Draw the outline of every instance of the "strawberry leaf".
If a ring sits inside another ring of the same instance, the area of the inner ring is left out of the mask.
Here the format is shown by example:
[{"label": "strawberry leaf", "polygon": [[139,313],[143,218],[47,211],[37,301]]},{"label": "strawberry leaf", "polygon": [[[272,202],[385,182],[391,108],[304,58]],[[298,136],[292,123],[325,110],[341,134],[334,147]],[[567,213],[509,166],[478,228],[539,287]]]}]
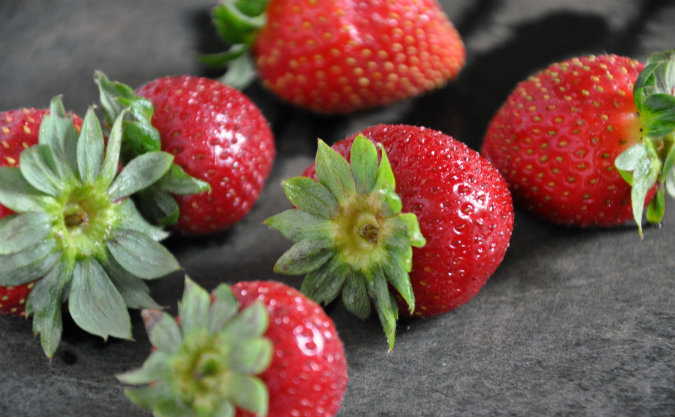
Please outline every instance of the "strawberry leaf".
[{"label": "strawberry leaf", "polygon": [[139,156],[130,161],[119,174],[108,190],[110,198],[114,201],[128,196],[151,185],[161,178],[169,169],[173,161],[173,155],[165,152],[151,152]]},{"label": "strawberry leaf", "polygon": [[153,186],[140,191],[138,201],[141,211],[152,221],[157,224],[165,226],[169,226],[176,223],[179,217],[179,208],[178,204],[173,196],[157,187]]},{"label": "strawberry leaf", "polygon": [[208,292],[201,287],[195,284],[192,280],[185,279],[185,289],[183,297],[178,306],[178,312],[181,319],[181,330],[184,337],[193,330],[206,329],[209,325],[209,318],[208,314],[211,302]]},{"label": "strawberry leaf", "polygon": [[56,161],[64,161],[58,165],[60,176],[70,181],[75,177],[72,169],[73,163],[77,159],[76,152],[78,134],[74,127],[72,117],[67,117],[66,112],[60,97],[58,96],[52,99],[50,105],[50,112],[44,116],[40,126],[38,143],[49,146],[53,151]]},{"label": "strawberry leaf", "polygon": [[274,266],[274,272],[293,275],[306,274],[317,269],[333,257],[334,252],[324,247],[326,241],[302,240],[296,243],[279,258]]},{"label": "strawberry leaf", "polygon": [[57,245],[51,240],[45,240],[35,246],[29,247],[21,251],[7,255],[0,255],[0,286],[14,286],[24,284],[35,280],[45,275],[58,262],[61,255],[57,251]]},{"label": "strawberry leaf", "polygon": [[224,84],[240,90],[244,89],[256,79],[258,75],[256,67],[249,53],[245,53],[231,60],[227,64],[227,71],[219,80]]},{"label": "strawberry leaf", "polygon": [[665,213],[665,196],[664,189],[660,188],[654,197],[649,203],[647,207],[647,211],[646,215],[647,219],[650,223],[657,224],[661,222]]},{"label": "strawberry leaf", "polygon": [[120,205],[121,213],[122,215],[120,227],[124,229],[139,231],[154,240],[159,241],[163,240],[169,236],[168,232],[161,228],[148,223],[135,207],[133,200],[129,199],[125,199]]},{"label": "strawberry leaf", "polygon": [[286,195],[290,202],[299,209],[312,215],[323,218],[328,218],[333,216],[336,212],[338,208],[337,200],[329,190],[321,184],[306,177],[294,177],[283,182],[283,187]]},{"label": "strawberry leaf", "polygon": [[[264,224],[274,229],[279,231],[288,239],[292,241],[310,240],[315,241],[319,241],[324,246],[330,241],[329,237],[329,230],[331,226],[331,222],[326,219],[315,216],[305,211],[297,209],[289,209],[265,220]],[[313,184],[318,184],[314,181],[310,180]]]},{"label": "strawberry leaf", "polygon": [[121,267],[115,260],[111,258],[103,266],[111,281],[122,297],[127,307],[137,309],[157,309],[162,308],[151,298],[148,286],[140,279],[132,275]]},{"label": "strawberry leaf", "polygon": [[156,310],[143,310],[142,313],[146,330],[152,346],[159,350],[170,354],[176,352],[183,340],[179,326],[174,319],[169,314]]},{"label": "strawberry leaf", "polygon": [[0,251],[0,255],[7,255],[12,253],[19,252],[29,247],[33,247],[42,241],[48,235],[52,228],[50,216],[40,212],[30,212],[28,213],[11,215],[0,219]]},{"label": "strawberry leaf", "polygon": [[90,107],[85,116],[83,121],[82,128],[77,144],[77,156],[78,170],[81,180],[85,183],[92,184],[98,175],[104,158],[104,146],[103,133],[100,125],[92,107]]},{"label": "strawberry leaf", "polygon": [[134,385],[147,384],[165,377],[171,371],[168,365],[168,360],[169,356],[166,352],[159,350],[154,350],[143,364],[142,367],[137,369],[116,375],[117,379],[124,383]]},{"label": "strawberry leaf", "polygon": [[33,330],[35,335],[39,334],[42,348],[45,353],[49,358],[53,357],[61,338],[62,332],[62,313],[61,298],[65,284],[67,283],[70,277],[69,272],[63,269],[62,265],[58,264],[41,279],[37,281],[34,287],[31,291],[26,302],[26,315],[33,315]]},{"label": "strawberry leaf", "polygon": [[353,194],[355,191],[355,184],[349,164],[341,155],[332,149],[324,142],[319,140],[315,165],[317,177],[320,183],[330,190],[337,201],[343,200],[347,194]]},{"label": "strawberry leaf", "polygon": [[256,338],[262,336],[268,327],[269,321],[269,317],[266,309],[262,302],[258,301],[251,304],[239,312],[239,314],[232,318],[220,334],[224,337],[233,338],[233,340],[239,339]]},{"label": "strawberry leaf", "polygon": [[233,371],[243,374],[257,374],[261,373],[268,368],[271,362],[273,351],[272,343],[266,338],[259,337],[249,339],[244,343],[238,343],[234,341],[233,346],[228,356],[228,361]]},{"label": "strawberry leaf", "polygon": [[242,408],[256,415],[267,415],[268,409],[268,393],[267,388],[262,381],[257,378],[239,374],[233,373],[230,383],[231,390],[226,393],[230,396],[232,402],[238,407]]},{"label": "strawberry leaf", "polygon": [[109,188],[115,178],[118,171],[120,156],[122,136],[122,130],[123,112],[122,116],[117,118],[114,123],[109,135],[107,147],[101,169],[96,181],[98,185],[105,189]]},{"label": "strawberry leaf", "polygon": [[238,305],[237,301],[229,287],[227,285],[221,284],[212,292],[213,300],[209,312],[209,331],[212,333],[217,333],[223,330],[229,321],[238,311]]},{"label": "strawberry leaf", "polygon": [[165,191],[173,194],[184,195],[195,194],[210,191],[211,189],[210,184],[204,181],[191,176],[186,173],[183,168],[176,164],[172,164],[169,170],[158,182],[156,186]]},{"label": "strawberry leaf", "polygon": [[365,278],[360,272],[350,271],[345,281],[342,293],[342,300],[347,310],[362,320],[367,318],[370,314],[371,310],[371,303],[369,298],[365,280]]},{"label": "strawberry leaf", "polygon": [[26,180],[19,169],[14,167],[0,167],[0,204],[17,212],[31,212],[40,211],[45,197]]},{"label": "strawberry leaf", "polygon": [[367,289],[370,297],[374,302],[375,309],[386,336],[389,346],[390,351],[394,348],[397,314],[397,306],[396,302],[392,302],[392,298],[384,274],[380,271],[376,270],[374,274],[366,277]]},{"label": "strawberry leaf", "polygon": [[56,161],[50,147],[46,145],[39,145],[39,144],[22,151],[20,158],[20,169],[23,176],[34,188],[42,192],[51,196],[56,196],[63,192],[64,184],[63,180],[59,175]]},{"label": "strawberry leaf", "polygon": [[364,140],[355,140],[351,149],[350,159],[352,162],[352,166],[354,181],[356,185],[356,189],[359,193],[366,194],[372,190],[376,182],[378,169],[378,157],[377,150],[374,144],[364,138]]},{"label": "strawberry leaf", "polygon": [[110,240],[105,242],[110,253],[114,258],[125,270],[138,277],[144,279],[154,279],[159,278],[179,269],[180,265],[170,252],[163,246],[144,234],[137,231],[129,230],[121,230]]},{"label": "strawberry leaf", "polygon": [[301,291],[305,295],[319,303],[328,304],[334,300],[340,293],[343,287],[345,281],[350,271],[347,265],[333,257],[330,261],[324,263],[320,268],[310,271],[302,282]]},{"label": "strawberry leaf", "polygon": [[96,260],[89,259],[76,263],[74,270],[68,304],[70,315],[79,327],[92,334],[100,336],[106,339],[110,336],[126,339],[131,339],[131,324],[124,300],[112,283],[102,266]]}]

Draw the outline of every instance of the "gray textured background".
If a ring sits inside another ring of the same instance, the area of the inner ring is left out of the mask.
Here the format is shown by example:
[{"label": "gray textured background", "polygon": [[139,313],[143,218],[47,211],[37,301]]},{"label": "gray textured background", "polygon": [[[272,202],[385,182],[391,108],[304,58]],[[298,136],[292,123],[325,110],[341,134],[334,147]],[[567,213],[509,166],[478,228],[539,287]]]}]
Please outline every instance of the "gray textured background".
[{"label": "gray textured background", "polygon": [[[566,229],[545,224],[517,209],[512,244],[502,265],[472,302],[438,318],[401,321],[395,349],[389,354],[376,318],[362,322],[348,315],[340,304],[327,307],[347,347],[350,381],[339,416],[472,416],[491,415],[675,416],[675,201],[669,200],[670,209],[661,228],[647,228],[643,242],[631,226],[597,230]],[[246,91],[269,118],[277,140],[278,156],[272,176],[252,212],[229,232],[203,239],[171,238],[168,242],[191,277],[209,289],[224,281],[277,279],[298,287],[299,279],[273,275],[272,264],[289,245],[279,234],[262,227],[261,220],[287,207],[279,182],[284,178],[297,175],[311,162],[316,136],[331,142],[376,122],[412,123],[442,130],[478,149],[488,119],[518,81],[549,63],[579,54],[610,52],[645,60],[650,51],[675,47],[675,1],[443,0],[442,6],[463,35],[468,51],[467,67],[456,82],[415,100],[348,117],[318,117],[279,102],[257,86]],[[209,0],[39,1],[0,0],[0,109],[47,106],[51,96],[62,93],[67,107],[81,114],[98,98],[92,78],[95,68],[135,86],[159,76],[181,74],[213,75],[196,64],[195,53],[219,49],[208,21]],[[133,316],[135,342],[99,339],[85,334],[67,321],[62,344],[51,362],[45,359],[26,319],[0,316],[0,416],[148,416],[128,402],[113,374],[139,366],[150,348],[137,312]],[[182,274],[175,274],[152,285],[153,296],[173,311],[182,291]]]}]

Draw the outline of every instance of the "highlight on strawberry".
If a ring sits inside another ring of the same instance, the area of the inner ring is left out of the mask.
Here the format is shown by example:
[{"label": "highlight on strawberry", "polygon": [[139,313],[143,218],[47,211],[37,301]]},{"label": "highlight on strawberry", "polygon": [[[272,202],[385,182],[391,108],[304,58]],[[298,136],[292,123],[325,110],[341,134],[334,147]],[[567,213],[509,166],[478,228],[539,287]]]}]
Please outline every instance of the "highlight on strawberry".
[{"label": "highlight on strawberry", "polygon": [[170,227],[184,234],[201,235],[225,230],[243,218],[253,207],[270,173],[275,156],[274,139],[267,120],[257,106],[247,97],[237,90],[210,79],[193,76],[164,77],[153,80],[135,90],[123,83],[111,81],[99,70],[94,77],[100,91],[101,103],[109,122],[125,109],[129,110],[124,121],[124,155],[133,156],[162,149],[174,155],[174,163],[169,171],[155,186],[141,191],[137,197],[141,211],[155,223]]},{"label": "highlight on strawberry", "polygon": [[292,288],[277,282],[254,281],[237,283],[230,287],[222,283],[211,294],[186,277],[184,294],[178,306],[178,318],[156,310],[143,310],[143,317],[153,350],[141,368],[118,375],[118,379],[127,384],[144,386],[124,390],[130,400],[142,407],[153,411],[155,416],[247,416],[285,417],[289,416],[332,417],[338,412],[347,384],[347,367],[342,343],[332,322],[319,306]]},{"label": "highlight on strawberry", "polygon": [[224,53],[201,56],[202,63],[213,66],[227,65],[228,69],[222,78],[223,83],[242,89],[258,76],[265,87],[286,101],[319,113],[347,113],[387,104],[421,94],[436,88],[456,77],[465,63],[465,47],[459,34],[436,0],[361,1],[329,0],[222,0],[212,11],[213,23],[222,39],[230,46]]},{"label": "highlight on strawberry", "polygon": [[[22,287],[28,295],[18,303],[25,306],[25,315],[33,315],[33,331],[38,334],[46,356],[52,357],[60,342],[62,331],[62,303],[66,303],[71,317],[81,329],[105,339],[110,336],[131,340],[131,325],[127,308],[156,307],[143,280],[160,278],[180,268],[172,254],[158,242],[168,236],[166,232],[146,222],[128,197],[139,190],[151,185],[166,173],[173,160],[172,155],[162,152],[150,152],[131,160],[119,171],[123,115],[114,122],[106,145],[101,126],[92,107],[87,112],[83,120],[66,115],[60,96],[51,101],[49,112],[43,112],[39,130],[34,130],[26,123],[20,140],[26,145],[17,162],[8,156],[0,160],[15,162],[0,169],[0,293]],[[12,151],[14,128],[3,125],[2,132],[10,135],[3,138],[0,155],[7,150]],[[0,115],[0,124],[12,123],[16,113],[6,112]],[[11,313],[21,313],[18,308]]]},{"label": "highlight on strawberry", "polygon": [[623,224],[632,219],[636,222],[641,238],[644,207],[648,223],[660,223],[665,209],[665,191],[675,198],[675,63],[675,49],[652,55],[645,65],[630,58],[613,55],[602,55],[573,58],[554,64],[519,83],[489,124],[481,151],[503,174],[517,201],[537,215],[554,223],[577,226],[609,226]]},{"label": "highlight on strawberry", "polygon": [[407,125],[376,125],[335,144],[330,148],[319,140],[316,162],[300,176],[284,181],[284,191],[294,207],[266,220],[267,225],[279,231],[295,244],[275,263],[277,273],[305,275],[301,291],[317,302],[328,304],[340,295],[346,308],[357,317],[366,319],[374,306],[391,349],[394,345],[396,326],[400,308],[403,315],[432,316],[452,310],[474,297],[503,260],[513,228],[513,207],[506,183],[490,163],[465,145],[438,131]]}]

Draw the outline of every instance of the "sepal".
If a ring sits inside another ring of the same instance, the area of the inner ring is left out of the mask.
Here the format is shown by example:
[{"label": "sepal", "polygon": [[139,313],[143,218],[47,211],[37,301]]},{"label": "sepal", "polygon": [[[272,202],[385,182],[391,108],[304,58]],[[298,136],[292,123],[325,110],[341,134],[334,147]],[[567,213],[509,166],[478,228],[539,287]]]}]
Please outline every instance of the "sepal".
[{"label": "sepal", "polygon": [[240,311],[237,301],[227,286],[221,284],[210,295],[201,287],[186,277],[184,294],[179,304],[179,320],[157,310],[144,310],[142,314],[150,340],[155,349],[141,368],[118,375],[119,380],[128,384],[148,386],[124,391],[130,400],[142,407],[152,410],[155,415],[213,416],[217,415],[235,416],[236,407],[261,416],[266,415],[269,401],[267,387],[256,375],[265,371],[270,364],[273,354],[273,344],[263,336],[267,328],[269,318],[266,307],[259,300]]},{"label": "sepal", "polygon": [[415,300],[409,276],[412,266],[413,247],[422,247],[427,243],[421,232],[417,218],[414,213],[401,213],[402,201],[395,191],[395,178],[384,148],[380,145],[379,165],[377,147],[361,134],[353,142],[349,157],[352,165],[341,155],[319,139],[315,164],[317,181],[304,177],[291,178],[283,183],[287,197],[296,208],[284,211],[265,220],[265,224],[277,230],[294,243],[278,260],[274,268],[277,273],[305,275],[301,288],[303,293],[319,303],[328,304],[340,295],[348,311],[363,319],[367,317],[374,306],[386,335],[390,349],[393,347],[398,313],[397,293],[407,304],[410,312],[414,311]]}]

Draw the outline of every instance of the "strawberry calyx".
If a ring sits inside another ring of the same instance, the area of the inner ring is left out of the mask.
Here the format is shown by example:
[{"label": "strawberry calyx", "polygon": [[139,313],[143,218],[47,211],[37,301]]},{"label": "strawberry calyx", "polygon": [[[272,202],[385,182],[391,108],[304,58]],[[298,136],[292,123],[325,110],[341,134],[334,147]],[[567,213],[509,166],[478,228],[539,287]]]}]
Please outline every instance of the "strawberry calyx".
[{"label": "strawberry calyx", "polygon": [[648,203],[646,216],[649,223],[659,223],[665,214],[665,192],[675,199],[675,49],[653,54],[648,60],[646,65],[636,81],[633,88],[634,99],[642,127],[642,142],[628,149],[617,157],[615,164],[622,177],[632,186],[631,195],[633,215],[639,229],[640,238],[644,237],[641,224],[647,193],[657,183],[657,191],[654,198]]},{"label": "strawberry calyx", "polygon": [[114,122],[106,147],[101,127],[92,107],[87,111],[79,135],[74,127],[72,118],[67,117],[60,96],[52,100],[49,113],[41,122],[38,144],[21,152],[19,167],[0,167],[0,203],[16,212],[0,220],[0,286],[14,286],[36,281],[26,301],[26,315],[33,314],[33,330],[40,335],[42,348],[48,357],[52,357],[58,346],[62,331],[61,301],[66,300],[70,314],[77,325],[89,333],[103,337],[131,338],[131,326],[127,307],[136,308],[158,306],[149,295],[149,289],[142,280],[159,278],[180,268],[172,254],[158,242],[168,236],[166,232],[147,223],[136,209],[129,196],[157,181],[170,168],[173,156],[163,152],[151,152],[133,159],[119,172],[119,161],[123,115]]},{"label": "strawberry calyx", "polygon": [[229,287],[222,283],[210,294],[186,276],[184,293],[178,307],[178,320],[158,310],[143,310],[142,314],[153,351],[140,368],[118,375],[118,379],[127,384],[148,386],[124,390],[130,400],[140,406],[153,411],[155,415],[190,416],[235,416],[235,406],[260,416],[267,415],[269,391],[258,375],[267,369],[272,359],[273,344],[263,336],[268,326],[269,318],[265,307],[260,300],[239,311],[239,305]]},{"label": "strawberry calyx", "polygon": [[426,242],[420,231],[417,217],[411,213],[401,213],[402,203],[395,191],[395,179],[384,148],[379,144],[381,159],[378,164],[378,149],[365,136],[359,135],[353,142],[350,155],[351,163],[319,139],[315,165],[318,182],[306,177],[296,177],[284,181],[283,186],[287,197],[295,207],[265,220],[265,224],[277,230],[295,244],[279,258],[274,267],[276,272],[285,274],[306,275],[300,291],[316,302],[327,304],[342,294],[343,303],[350,312],[362,319],[369,316],[373,303],[391,349],[394,345],[396,322],[398,315],[397,292],[405,301],[412,314],[415,305],[414,296],[409,276],[412,266],[412,247],[423,247]]},{"label": "strawberry calyx", "polygon": [[[136,156],[151,152],[159,151],[162,145],[159,131],[152,124],[152,119],[154,112],[154,107],[151,101],[139,95],[129,86],[120,82],[112,82],[102,71],[95,71],[94,79],[99,88],[100,101],[104,112],[104,118],[107,124],[111,125],[113,120],[124,114],[122,123],[123,129],[122,156],[123,162]],[[179,216],[179,207],[172,195],[187,195],[210,191],[211,187],[207,182],[189,175],[177,164],[173,163],[168,171],[153,187],[140,190],[134,197],[138,203],[141,210],[153,223],[168,226],[175,224]]]},{"label": "strawberry calyx", "polygon": [[220,53],[202,55],[198,58],[203,64],[213,67],[227,67],[227,72],[221,77],[220,81],[227,85],[241,90],[250,84],[257,76],[257,70],[249,53],[255,40],[257,33],[266,23],[266,10],[269,0],[221,0],[218,5],[212,9],[212,22],[218,34],[224,42],[229,45],[229,49]]}]

